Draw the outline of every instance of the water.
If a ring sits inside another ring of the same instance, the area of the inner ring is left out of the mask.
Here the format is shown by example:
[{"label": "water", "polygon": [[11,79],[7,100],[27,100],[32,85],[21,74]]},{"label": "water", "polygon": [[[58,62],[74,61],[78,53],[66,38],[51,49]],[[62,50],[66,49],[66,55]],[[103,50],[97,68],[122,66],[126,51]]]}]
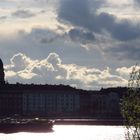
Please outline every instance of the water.
[{"label": "water", "polygon": [[23,132],[11,134],[0,134],[0,140],[125,140],[125,128],[122,126],[95,126],[77,125],[55,125],[54,128],[54,132],[50,133],[27,133]]}]

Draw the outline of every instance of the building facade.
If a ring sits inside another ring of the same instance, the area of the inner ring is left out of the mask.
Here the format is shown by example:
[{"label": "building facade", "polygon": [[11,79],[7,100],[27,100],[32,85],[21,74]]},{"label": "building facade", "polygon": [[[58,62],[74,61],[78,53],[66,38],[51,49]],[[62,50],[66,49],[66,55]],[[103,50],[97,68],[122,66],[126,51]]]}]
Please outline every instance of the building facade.
[{"label": "building facade", "polygon": [[70,115],[74,115],[80,108],[80,106],[79,101],[80,103],[79,93],[78,95],[75,91],[59,90],[44,90],[38,89],[40,90],[24,90],[23,95],[23,114],[26,115],[32,115],[49,116],[55,116],[55,115],[59,116]]},{"label": "building facade", "polygon": [[16,114],[18,114],[22,116],[35,116],[63,118],[73,118],[77,117],[79,118],[81,117],[92,118],[99,117],[97,118],[117,117],[121,116],[120,113],[120,98],[117,92],[109,91],[105,93],[106,92],[98,91],[89,91],[79,90],[72,88],[66,88],[66,86],[53,86],[33,85],[35,86],[29,85],[18,85],[6,84],[0,87],[0,114],[1,116],[8,115],[13,116]]},{"label": "building facade", "polygon": [[12,116],[16,114],[22,114],[22,91],[20,90],[15,90],[9,89],[11,90],[3,89],[1,90],[0,91],[0,115],[3,116],[7,115],[8,116]]}]

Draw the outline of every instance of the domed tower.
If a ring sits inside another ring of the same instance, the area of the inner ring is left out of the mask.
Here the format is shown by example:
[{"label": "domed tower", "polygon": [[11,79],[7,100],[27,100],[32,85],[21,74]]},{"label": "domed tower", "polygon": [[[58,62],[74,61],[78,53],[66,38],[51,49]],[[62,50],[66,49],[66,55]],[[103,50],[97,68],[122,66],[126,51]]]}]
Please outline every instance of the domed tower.
[{"label": "domed tower", "polygon": [[4,79],[5,75],[4,72],[3,63],[1,59],[0,60],[0,85],[3,84],[5,84],[5,80]]}]

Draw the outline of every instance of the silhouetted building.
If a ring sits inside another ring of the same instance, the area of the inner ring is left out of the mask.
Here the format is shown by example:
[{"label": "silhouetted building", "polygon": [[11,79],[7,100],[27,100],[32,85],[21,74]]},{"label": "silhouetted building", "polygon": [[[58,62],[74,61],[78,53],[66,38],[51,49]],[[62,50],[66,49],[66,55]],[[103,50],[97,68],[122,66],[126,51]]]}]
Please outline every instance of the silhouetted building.
[{"label": "silhouetted building", "polygon": [[121,117],[120,112],[120,98],[119,94],[123,94],[123,92],[118,94],[117,90],[109,90],[107,89],[99,91],[88,91],[76,89],[68,86],[60,85],[33,85],[13,84],[5,84],[1,86],[0,87],[0,116],[14,116],[14,114],[18,114],[22,116],[39,116],[43,117],[70,118],[79,117],[77,118],[85,117],[96,118],[96,117],[100,118],[104,118]]},{"label": "silhouetted building", "polygon": [[89,91],[72,88],[73,87],[62,85],[38,85],[30,84],[32,85],[22,84],[10,84],[6,83],[5,85],[3,63],[0,58],[0,116],[13,116],[16,114],[27,116],[38,116],[47,117],[49,116],[58,118],[62,117],[62,118],[66,117],[70,118],[77,117],[85,117],[96,118],[94,117],[103,118],[119,117],[121,116],[120,111],[120,100],[122,97],[124,92],[126,92],[127,88],[114,88],[102,89],[99,91]]},{"label": "silhouetted building", "polygon": [[4,76],[5,76],[4,73],[3,63],[1,59],[0,60],[0,85],[4,84],[5,83]]},{"label": "silhouetted building", "polygon": [[22,90],[20,89],[15,88],[15,89],[10,87],[7,89],[6,87],[4,88],[1,87],[0,92],[0,115],[3,116],[14,116],[16,114],[22,114]]},{"label": "silhouetted building", "polygon": [[37,90],[32,89],[24,90],[23,95],[23,114],[26,115],[47,116],[64,116],[71,115],[69,116],[75,115],[76,111],[80,109],[80,103],[79,105],[80,98],[79,100],[79,95],[76,90],[75,90],[59,89],[51,88],[53,89],[42,89],[41,86],[36,89]]}]

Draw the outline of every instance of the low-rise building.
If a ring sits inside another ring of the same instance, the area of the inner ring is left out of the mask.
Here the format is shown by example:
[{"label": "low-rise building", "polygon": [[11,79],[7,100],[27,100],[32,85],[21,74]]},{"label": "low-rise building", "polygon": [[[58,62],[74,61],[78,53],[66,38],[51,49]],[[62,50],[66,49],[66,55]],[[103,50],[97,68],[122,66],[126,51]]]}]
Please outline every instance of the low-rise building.
[{"label": "low-rise building", "polygon": [[14,116],[16,114],[22,114],[22,91],[18,90],[11,90],[13,89],[9,90],[5,89],[7,90],[2,89],[4,90],[0,90],[0,115],[2,116],[7,115]]},{"label": "low-rise building", "polygon": [[117,91],[110,90],[96,91],[90,91],[80,90],[67,86],[38,85],[34,85],[10,84],[5,84],[0,87],[0,114],[1,116],[6,115],[12,115],[17,114],[27,116],[42,116],[47,117],[47,116],[59,118],[60,117],[91,117],[89,118],[96,117],[102,118],[107,117],[115,117],[120,116],[120,97]]},{"label": "low-rise building", "polygon": [[60,116],[73,114],[78,110],[80,109],[80,103],[79,105],[80,99],[79,95],[76,90],[72,90],[54,89],[40,89],[42,88],[34,90],[32,89],[28,90],[24,90],[23,95],[23,114],[26,115],[35,115],[52,116],[56,115]]}]

